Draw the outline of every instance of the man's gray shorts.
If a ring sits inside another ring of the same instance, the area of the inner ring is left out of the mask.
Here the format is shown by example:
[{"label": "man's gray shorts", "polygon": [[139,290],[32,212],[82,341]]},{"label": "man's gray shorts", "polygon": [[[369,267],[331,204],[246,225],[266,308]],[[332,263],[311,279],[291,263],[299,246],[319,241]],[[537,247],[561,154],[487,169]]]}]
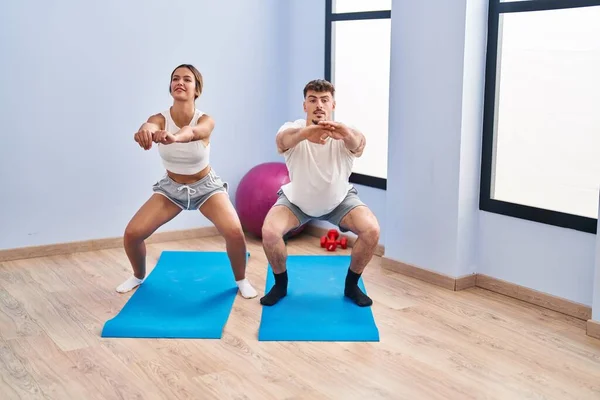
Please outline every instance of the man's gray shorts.
[{"label": "man's gray shorts", "polygon": [[222,180],[212,169],[207,175],[198,181],[187,185],[175,182],[167,175],[153,185],[153,192],[163,195],[184,210],[198,210],[212,195],[223,192],[227,194],[228,184]]},{"label": "man's gray shorts", "polygon": [[342,220],[354,207],[366,205],[359,199],[357,188],[353,187],[348,192],[346,196],[338,206],[329,213],[319,217],[310,216],[305,213],[287,198],[281,189],[278,192],[278,199],[274,206],[282,205],[290,209],[300,222],[299,227],[313,220],[318,220],[327,221],[338,227],[343,232],[347,232],[348,230],[341,227],[340,224]]}]

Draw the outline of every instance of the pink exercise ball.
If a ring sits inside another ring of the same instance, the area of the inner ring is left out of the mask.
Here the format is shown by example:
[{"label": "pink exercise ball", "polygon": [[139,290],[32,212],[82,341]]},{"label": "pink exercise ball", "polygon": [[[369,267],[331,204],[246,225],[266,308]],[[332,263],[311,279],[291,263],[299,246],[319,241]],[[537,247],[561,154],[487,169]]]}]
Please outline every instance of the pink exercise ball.
[{"label": "pink exercise ball", "polygon": [[[254,167],[244,175],[236,191],[235,200],[237,212],[244,230],[251,233],[257,237],[262,238],[262,227],[267,214],[278,199],[278,192],[281,187],[290,181],[288,170],[284,162],[269,162],[260,164]],[[303,231],[303,227],[289,233],[286,238],[291,237]]]}]

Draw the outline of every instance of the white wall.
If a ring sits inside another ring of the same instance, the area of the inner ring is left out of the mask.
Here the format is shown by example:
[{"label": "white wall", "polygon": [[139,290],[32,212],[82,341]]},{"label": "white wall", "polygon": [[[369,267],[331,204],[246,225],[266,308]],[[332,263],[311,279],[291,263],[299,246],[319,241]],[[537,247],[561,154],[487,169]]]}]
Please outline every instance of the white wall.
[{"label": "white wall", "polygon": [[477,272],[478,256],[478,234],[480,178],[483,111],[484,107],[486,47],[487,43],[486,36],[487,28],[488,0],[467,0],[465,12],[465,39],[463,65],[463,80],[460,160],[458,214],[457,227],[457,264],[454,272],[456,276]]},{"label": "white wall", "polygon": [[[43,2],[25,0],[0,4],[0,76],[3,143],[0,147],[0,178],[2,185],[0,216],[0,249],[119,236],[134,213],[151,194],[151,185],[164,174],[156,148],[144,153],[133,140],[133,134],[149,115],[168,108],[172,101],[168,93],[169,74],[179,63],[193,63],[205,77],[205,92],[196,105],[217,119],[213,142],[212,163],[217,172],[232,185],[232,200],[239,181],[245,172],[257,163],[279,159],[269,134],[277,129],[287,108],[288,72],[281,61],[288,58],[287,4],[276,0],[231,0],[216,2],[207,0],[166,2],[158,0],[126,2],[111,0],[98,3],[77,1]],[[186,212],[165,226],[165,230],[205,226],[209,222],[197,212]]]},{"label": "white wall", "polygon": [[[473,243],[468,241],[472,235],[474,206],[470,190],[474,182],[460,183],[462,179],[472,179],[474,174],[461,174],[461,165],[466,165],[461,156],[463,97],[463,65],[464,61],[466,4],[464,0],[449,2],[442,0],[425,0],[417,2],[394,1],[392,7],[392,61],[390,91],[390,128],[386,224],[387,228],[385,243],[387,257],[451,275],[461,275],[474,269],[472,254],[460,255],[466,265],[459,265],[459,250],[473,251]],[[465,160],[470,160],[470,155],[465,155]]]},{"label": "white wall", "polygon": [[595,245],[596,236],[578,231],[556,227],[485,212],[481,212],[479,218],[479,257],[478,272],[587,305],[592,304]]},{"label": "white wall", "polygon": [[[311,80],[324,77],[325,13],[325,6],[323,0],[288,0],[288,14],[286,23],[289,27],[289,34],[287,46],[290,56],[281,60],[289,72],[288,81],[286,85],[288,92],[287,109],[280,118],[280,125],[287,121],[304,118],[305,114],[302,107],[304,86]],[[276,136],[277,128],[273,132],[273,138]]]}]

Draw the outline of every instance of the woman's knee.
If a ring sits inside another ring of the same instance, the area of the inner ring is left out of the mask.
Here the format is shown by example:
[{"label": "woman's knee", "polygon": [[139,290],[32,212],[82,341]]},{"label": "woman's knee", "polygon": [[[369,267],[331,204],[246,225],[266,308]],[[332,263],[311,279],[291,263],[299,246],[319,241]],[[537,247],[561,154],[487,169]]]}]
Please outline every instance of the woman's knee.
[{"label": "woman's knee", "polygon": [[139,225],[130,223],[126,228],[124,234],[124,241],[128,243],[142,242],[150,236],[150,235],[145,228]]},{"label": "woman's knee", "polygon": [[223,229],[222,234],[224,238],[227,242],[245,242],[245,235],[241,224],[237,223],[232,223]]}]

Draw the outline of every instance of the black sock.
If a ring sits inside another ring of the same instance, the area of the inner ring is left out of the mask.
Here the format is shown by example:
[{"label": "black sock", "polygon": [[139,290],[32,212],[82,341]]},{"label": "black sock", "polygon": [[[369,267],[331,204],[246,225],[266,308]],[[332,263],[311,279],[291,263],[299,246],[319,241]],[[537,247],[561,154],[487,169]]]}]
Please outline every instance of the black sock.
[{"label": "black sock", "polygon": [[348,271],[345,283],[345,289],[344,294],[352,300],[359,306],[363,307],[372,305],[372,301],[358,286],[358,282],[361,275],[356,273],[349,269]]},{"label": "black sock", "polygon": [[288,275],[287,274],[287,270],[279,274],[273,273],[275,281],[274,285],[269,292],[265,296],[260,299],[260,304],[267,306],[271,306],[277,303],[279,300],[287,295]]}]

